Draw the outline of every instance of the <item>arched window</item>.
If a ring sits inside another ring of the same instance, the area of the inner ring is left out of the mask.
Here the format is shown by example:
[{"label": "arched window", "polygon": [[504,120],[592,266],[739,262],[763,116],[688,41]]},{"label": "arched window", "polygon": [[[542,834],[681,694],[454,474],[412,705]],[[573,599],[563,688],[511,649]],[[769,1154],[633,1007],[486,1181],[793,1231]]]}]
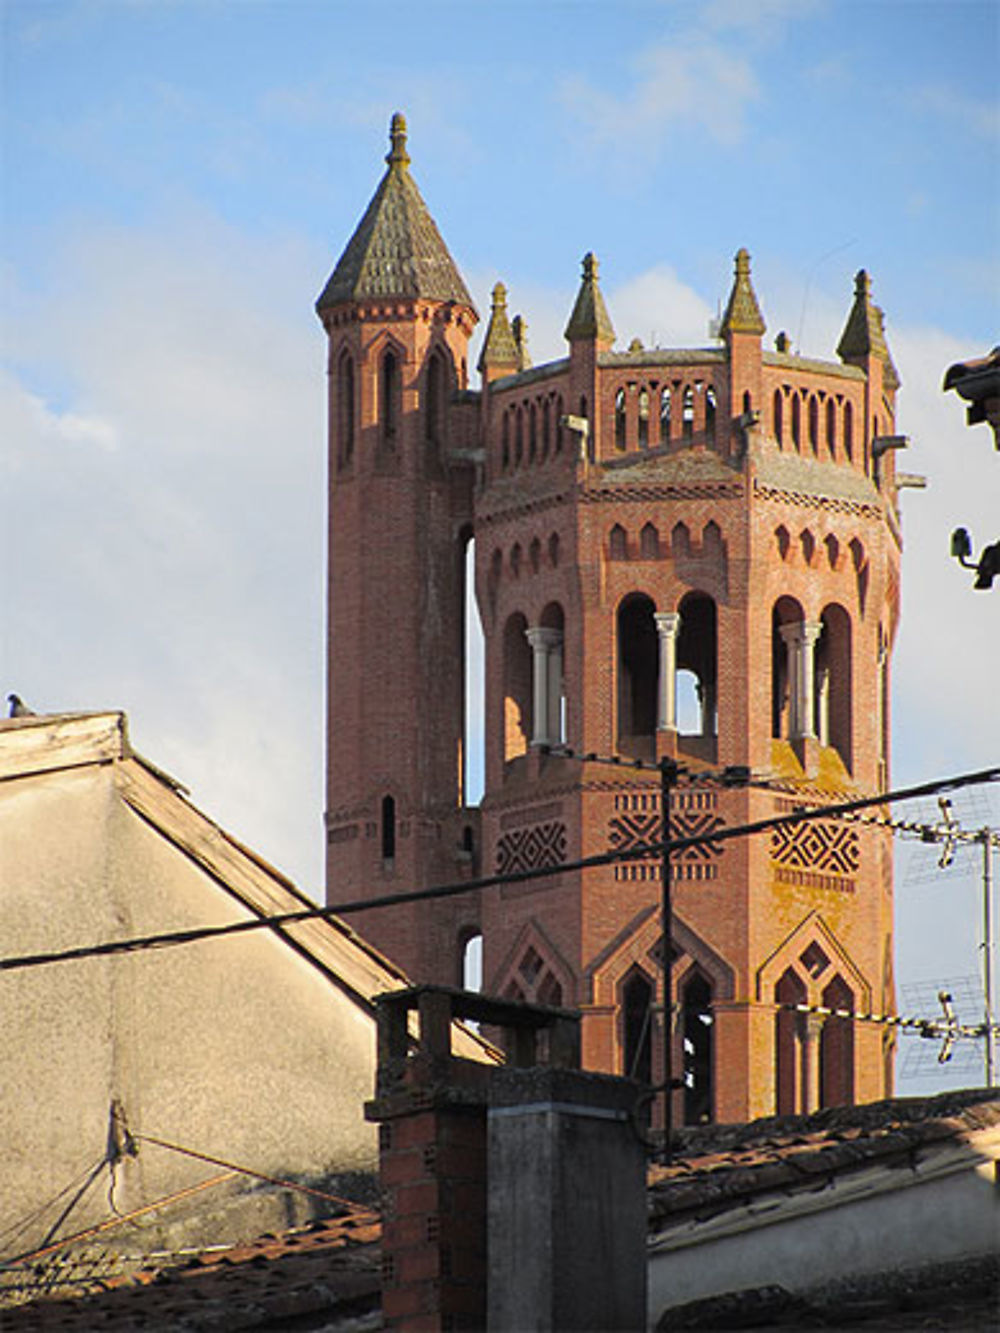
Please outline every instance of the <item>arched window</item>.
[{"label": "arched window", "polygon": [[517,579],[520,575],[522,560],[522,549],[519,543],[515,543],[511,550],[510,561],[511,573]]},{"label": "arched window", "polygon": [[792,440],[796,450],[799,450],[801,445],[801,410],[800,397],[798,393],[794,392],[791,399],[791,430]]},{"label": "arched window", "polygon": [[615,446],[617,450],[624,451],[626,447],[626,401],[624,388],[619,388],[615,396]]},{"label": "arched window", "polygon": [[804,615],[801,605],[792,597],[782,597],[775,603],[772,613],[772,737],[779,739],[790,739],[792,723],[792,664],[790,660],[788,646],[781,630],[785,625],[802,623]]},{"label": "arched window", "polygon": [[562,396],[558,396],[556,404],[555,452],[558,454],[562,452],[564,437],[564,428],[562,422],[564,412]]},{"label": "arched window", "polygon": [[711,984],[699,972],[684,984],[681,995],[681,1020],[683,1047],[684,1123],[691,1125],[709,1123],[713,1118],[713,1021]]},{"label": "arched window", "polygon": [[515,466],[520,466],[523,460],[523,414],[522,409],[519,405],[515,411],[515,429],[514,458]]},{"label": "arched window", "polygon": [[[854,1105],[854,1025],[850,1019],[830,1015],[825,1020],[820,1036],[819,1052],[820,1107]],[[824,1007],[849,1013],[854,1011],[854,994],[841,976],[837,975],[823,991],[821,1001]]]},{"label": "arched window", "polygon": [[659,532],[653,523],[647,522],[640,531],[640,557],[645,560],[654,560],[659,558],[660,552]]},{"label": "arched window", "polygon": [[853,459],[853,405],[848,401],[844,403],[843,420],[843,446],[845,455],[849,461]]},{"label": "arched window", "polygon": [[708,386],[705,393],[705,427],[706,439],[710,442],[715,441],[716,427],[716,416],[717,402],[715,390],[712,386]]},{"label": "arched window", "polygon": [[831,604],[823,609],[820,620],[822,629],[814,651],[814,689],[815,709],[814,730],[821,743],[837,750],[845,767],[850,771],[852,764],[852,629],[850,616],[844,608],[836,604]]},{"label": "arched window", "polygon": [[560,556],[560,539],[558,533],[551,533],[548,543],[548,555],[550,565],[554,568],[558,567]]},{"label": "arched window", "polygon": [[394,861],[396,849],[396,812],[394,798],[390,795],[385,795],[381,803],[381,852],[383,863],[390,863]]},{"label": "arched window", "polygon": [[459,938],[459,985],[464,990],[478,992],[482,991],[483,973],[483,936],[481,930],[472,928],[462,932]]},{"label": "arched window", "polygon": [[502,417],[502,468],[505,472],[509,469],[511,460],[510,453],[510,415],[509,411],[505,411]]},{"label": "arched window", "polygon": [[664,386],[660,392],[660,444],[665,445],[669,443],[671,435],[671,390],[669,386]]},{"label": "arched window", "polygon": [[443,443],[444,429],[444,415],[446,391],[446,371],[444,359],[441,353],[436,350],[431,354],[428,364],[425,409],[425,437],[428,442],[438,447]]},{"label": "arched window", "polygon": [[536,405],[532,403],[529,409],[529,461],[532,462],[536,461],[537,453],[537,418]]},{"label": "arched window", "polygon": [[380,413],[381,435],[383,443],[390,447],[395,448],[399,416],[399,401],[400,385],[399,364],[396,354],[391,350],[387,350],[382,357],[380,377]]},{"label": "arched window", "polygon": [[352,357],[346,351],[340,359],[338,381],[339,432],[338,464],[342,467],[349,465],[353,458],[355,435],[355,386],[354,365]]},{"label": "arched window", "polygon": [[826,410],[826,444],[830,457],[834,458],[836,454],[836,405],[835,400],[832,396],[827,399]]},{"label": "arched window", "polygon": [[659,668],[659,642],[654,619],[654,605],[650,598],[642,594],[631,594],[620,603],[617,618],[618,662],[618,748],[623,753],[642,758],[651,757],[657,718],[657,692]]},{"label": "arched window", "polygon": [[711,597],[700,593],[691,593],[682,600],[679,607],[681,618],[676,660],[678,672],[689,671],[694,674],[700,714],[698,735],[706,738],[715,737],[717,730],[717,623],[716,605]]},{"label": "arched window", "polygon": [[693,435],[694,415],[694,392],[691,385],[684,386],[682,398],[682,434],[684,438],[689,438]]},{"label": "arched window", "polygon": [[542,456],[543,460],[547,458],[550,450],[551,424],[551,406],[550,401],[547,397],[543,402],[542,415]]},{"label": "arched window", "polygon": [[743,412],[748,414],[752,412],[752,396],[749,390],[743,392],[742,403],[742,408]]},{"label": "arched window", "polygon": [[652,1082],[652,1008],[654,992],[653,986],[645,971],[635,966],[627,975],[621,989],[621,1003],[620,1007],[622,1030],[623,1075],[648,1084]]},{"label": "arched window", "polygon": [[638,401],[638,444],[640,448],[647,449],[649,442],[649,391],[644,387],[639,390]]},{"label": "arched window", "polygon": [[780,1115],[796,1114],[804,1109],[804,1052],[803,1015],[788,1007],[806,1003],[807,991],[804,983],[790,967],[780,979],[775,989],[775,1002],[778,1007],[775,1019],[775,1067],[776,1113]]},{"label": "arched window", "polygon": [[618,524],[614,524],[609,535],[609,558],[613,560],[627,560],[627,537],[624,528]]},{"label": "arched window", "polygon": [[533,573],[538,573],[541,566],[541,541],[536,537],[532,539],[529,548],[529,564]]},{"label": "arched window", "polygon": [[781,448],[783,442],[783,397],[780,389],[776,389],[773,398],[773,420],[774,436],[777,443]]},{"label": "arched window", "polygon": [[527,752],[532,732],[532,653],[526,636],[527,622],[522,614],[516,613],[507,620],[503,636],[503,759],[508,762]]},{"label": "arched window", "polygon": [[818,411],[818,401],[815,395],[810,395],[808,406],[808,420],[809,440],[813,453],[818,453],[819,430]]}]

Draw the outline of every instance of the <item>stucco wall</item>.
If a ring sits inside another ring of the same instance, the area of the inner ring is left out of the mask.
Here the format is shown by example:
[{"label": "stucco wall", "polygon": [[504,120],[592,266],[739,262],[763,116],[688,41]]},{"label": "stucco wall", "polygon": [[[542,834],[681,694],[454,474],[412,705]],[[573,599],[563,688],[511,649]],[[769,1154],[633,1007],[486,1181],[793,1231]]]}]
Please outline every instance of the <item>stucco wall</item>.
[{"label": "stucco wall", "polygon": [[[375,1042],[372,1017],[294,949],[268,932],[257,933],[125,956],[61,963],[0,975],[0,1141],[4,1165],[0,1185],[0,1235],[59,1193],[105,1155],[111,1102],[120,1101],[130,1128],[276,1176],[310,1177],[375,1165],[375,1130],[363,1121],[362,1103],[373,1089]],[[231,895],[120,800],[115,788],[115,764],[82,768],[0,783],[0,934],[6,956],[239,919],[249,914]],[[73,1209],[63,1233],[136,1208],[217,1174],[219,1168],[142,1143],[138,1152],[112,1174],[106,1167]],[[54,1215],[50,1210],[39,1223],[20,1232],[9,1253],[23,1252],[41,1240]],[[213,1212],[226,1186],[197,1195],[181,1212]],[[237,1211],[223,1227],[232,1234],[258,1231],[261,1217],[240,1222]],[[172,1230],[173,1241],[193,1239],[193,1227]]]}]

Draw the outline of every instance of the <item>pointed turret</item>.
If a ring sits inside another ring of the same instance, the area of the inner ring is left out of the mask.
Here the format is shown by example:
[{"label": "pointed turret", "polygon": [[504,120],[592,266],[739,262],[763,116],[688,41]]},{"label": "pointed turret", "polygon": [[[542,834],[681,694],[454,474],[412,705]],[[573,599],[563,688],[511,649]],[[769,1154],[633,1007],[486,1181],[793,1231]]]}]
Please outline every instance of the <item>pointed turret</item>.
[{"label": "pointed turret", "polygon": [[400,112],[392,116],[390,131],[391,150],[386,157],[387,169],[365,213],[345,249],[315,306],[318,312],[345,302],[391,298],[414,298],[456,303],[476,312],[472,299],[409,171],[406,120]]},{"label": "pointed turret", "polygon": [[521,367],[519,350],[507,312],[507,293],[505,285],[498,281],[493,288],[491,314],[477,368],[487,381],[518,371]]},{"label": "pointed turret", "polygon": [[595,342],[600,350],[608,350],[615,341],[615,333],[598,282],[598,262],[593,253],[587,253],[582,262],[582,276],[581,285],[564,336],[570,343],[591,340]]},{"label": "pointed turret", "polygon": [[862,269],[856,274],[855,283],[854,302],[836,351],[843,362],[858,364],[871,357],[877,357],[888,366],[892,363],[885,341],[883,323],[880,310],[871,300],[871,279],[866,270]]},{"label": "pointed turret", "polygon": [[735,257],[735,277],[720,330],[724,336],[734,333],[746,333],[761,337],[767,328],[750,278],[750,254],[745,248],[740,248]]}]

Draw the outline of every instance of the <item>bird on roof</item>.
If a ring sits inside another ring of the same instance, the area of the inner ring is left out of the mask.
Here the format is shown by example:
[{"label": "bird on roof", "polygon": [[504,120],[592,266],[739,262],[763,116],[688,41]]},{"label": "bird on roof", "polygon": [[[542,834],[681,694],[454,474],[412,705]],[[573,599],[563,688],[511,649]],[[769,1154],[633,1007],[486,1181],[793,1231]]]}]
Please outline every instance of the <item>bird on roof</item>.
[{"label": "bird on roof", "polygon": [[16,693],[10,693],[7,697],[9,708],[8,716],[11,718],[36,716],[33,710],[28,707]]}]

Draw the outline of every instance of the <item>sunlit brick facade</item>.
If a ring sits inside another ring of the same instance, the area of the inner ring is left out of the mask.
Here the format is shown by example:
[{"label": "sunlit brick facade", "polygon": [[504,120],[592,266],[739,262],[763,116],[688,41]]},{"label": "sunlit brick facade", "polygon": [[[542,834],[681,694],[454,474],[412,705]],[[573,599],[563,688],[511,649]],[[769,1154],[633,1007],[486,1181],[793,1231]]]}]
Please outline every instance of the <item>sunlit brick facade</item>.
[{"label": "sunlit brick facade", "polygon": [[[551,746],[648,760],[673,755],[684,770],[671,810],[676,833],[698,833],[779,813],[802,801],[884,790],[888,781],[889,659],[898,616],[900,539],[893,448],[896,376],[867,274],[860,272],[836,360],[818,361],[764,346],[765,325],[741,249],[717,340],[700,349],[615,347],[593,257],[586,256],[563,359],[535,367],[498,283],[479,364],[480,388],[468,388],[467,348],[478,314],[409,174],[404,122],[395,117],[386,174],[317,305],[329,340],[328,901],[333,904],[501,872],[551,867],[658,837],[658,776],[551,754]],[[675,859],[673,993],[678,1120],[729,1120],[890,1093],[891,1051],[879,1026],[796,1014],[781,1003],[888,1012],[893,1007],[891,846],[881,829],[829,821],[686,850]],[[487,990],[583,1010],[585,1061],[592,1068],[658,1078],[662,1012],[659,866],[640,860],[366,913],[351,920],[417,979],[458,985],[467,940],[482,933]],[[485,647],[485,796],[477,808],[464,805],[464,565],[470,538]],[[721,787],[709,775],[746,765],[762,785]]]}]

